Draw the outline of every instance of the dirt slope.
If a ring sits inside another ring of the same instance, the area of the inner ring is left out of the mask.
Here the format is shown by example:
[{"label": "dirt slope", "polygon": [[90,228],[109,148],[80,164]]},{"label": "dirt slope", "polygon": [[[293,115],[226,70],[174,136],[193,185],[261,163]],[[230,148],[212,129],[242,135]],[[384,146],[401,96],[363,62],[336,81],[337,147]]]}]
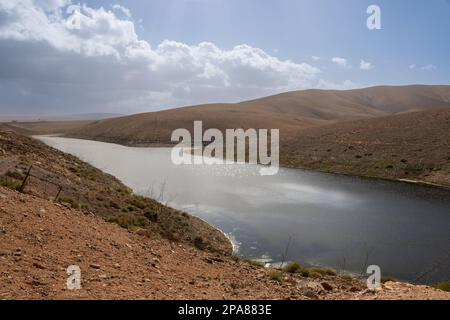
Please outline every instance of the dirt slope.
[{"label": "dirt slope", "polygon": [[151,143],[170,142],[170,136],[173,130],[179,128],[186,128],[192,130],[193,120],[203,120],[205,129],[210,128],[217,128],[223,130],[229,128],[280,128],[282,139],[291,136],[293,131],[303,128],[341,121],[376,117],[421,110],[429,110],[439,108],[450,107],[450,86],[408,86],[404,87],[375,87],[363,89],[345,91],[325,90],[311,90],[292,92],[236,104],[215,104],[189,107],[93,122],[79,130],[70,131],[71,136],[86,138],[132,145],[138,145]]},{"label": "dirt slope", "polygon": [[[283,274],[281,282],[270,279],[271,270],[234,260],[229,257],[211,254],[188,245],[171,242],[165,239],[155,240],[129,232],[96,216],[62,206],[49,201],[0,187],[0,299],[450,299],[450,294],[427,287],[388,282],[381,291],[374,293],[365,289],[363,281],[333,276],[320,275],[313,278],[304,278],[299,275]],[[78,265],[81,269],[81,290],[71,291],[66,288],[67,275],[66,270],[69,265]]]}]

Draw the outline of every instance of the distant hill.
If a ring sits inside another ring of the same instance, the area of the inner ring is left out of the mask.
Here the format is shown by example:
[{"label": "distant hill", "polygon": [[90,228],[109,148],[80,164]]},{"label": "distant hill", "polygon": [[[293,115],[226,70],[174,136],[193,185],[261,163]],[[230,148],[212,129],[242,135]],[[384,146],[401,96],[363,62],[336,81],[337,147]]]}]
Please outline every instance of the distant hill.
[{"label": "distant hill", "polygon": [[300,129],[344,121],[379,117],[417,111],[450,107],[450,86],[436,86],[414,85],[412,86],[384,86],[344,91],[330,90],[310,90],[290,92],[255,100],[232,104],[213,104],[194,106],[103,120],[92,122],[80,129],[71,131],[71,136],[114,142],[131,145],[136,145],[170,141],[170,136],[173,130],[179,128],[192,129],[193,120],[203,120],[205,129],[210,128],[217,128],[223,130],[229,128],[279,128],[281,132],[281,139],[288,138]]},{"label": "distant hill", "polygon": [[124,116],[123,114],[109,113],[88,113],[86,114],[78,114],[68,115],[50,116],[28,115],[14,115],[4,116],[0,115],[0,122],[32,122],[53,121],[51,122],[58,121],[79,121],[98,120],[107,119]]}]

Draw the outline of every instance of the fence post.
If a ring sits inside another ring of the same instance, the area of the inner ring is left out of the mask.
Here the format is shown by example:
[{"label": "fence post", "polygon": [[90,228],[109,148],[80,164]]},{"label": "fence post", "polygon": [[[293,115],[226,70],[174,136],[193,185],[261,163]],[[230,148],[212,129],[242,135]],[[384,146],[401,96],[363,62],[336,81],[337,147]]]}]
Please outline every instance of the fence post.
[{"label": "fence post", "polygon": [[59,199],[60,194],[62,191],[63,187],[61,186],[59,186],[59,190],[55,198],[55,202],[58,202],[58,197]]},{"label": "fence post", "polygon": [[32,169],[32,165],[30,165],[30,167],[28,171],[26,176],[23,181],[22,184],[19,189],[19,192],[23,193],[26,183],[30,175],[31,169]]}]

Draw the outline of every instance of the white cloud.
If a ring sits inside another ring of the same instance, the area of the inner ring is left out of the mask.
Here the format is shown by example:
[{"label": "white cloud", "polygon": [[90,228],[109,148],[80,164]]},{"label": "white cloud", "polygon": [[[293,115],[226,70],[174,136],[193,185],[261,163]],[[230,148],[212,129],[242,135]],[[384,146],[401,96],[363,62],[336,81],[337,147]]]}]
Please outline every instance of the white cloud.
[{"label": "white cloud", "polygon": [[434,65],[432,64],[428,64],[426,65],[421,67],[421,70],[428,71],[436,70],[438,68]]},{"label": "white cloud", "polygon": [[409,69],[413,70],[414,69],[415,69],[417,65],[415,64],[411,64],[409,67]]},{"label": "white cloud", "polygon": [[311,59],[315,61],[319,61],[321,58],[318,56],[312,56]]},{"label": "white cloud", "polygon": [[[238,101],[290,90],[335,86],[320,78],[321,70],[309,64],[279,59],[258,48],[243,44],[227,50],[222,49],[209,42],[192,45],[167,40],[154,47],[137,36],[134,22],[124,7],[114,6],[113,10],[95,9],[83,5],[79,14],[66,14],[68,0],[0,0],[0,93],[2,97],[1,108],[28,113],[50,112],[73,113],[100,110],[115,112],[140,112],[172,106],[221,101]],[[117,10],[127,17],[123,20],[116,15]],[[77,18],[79,29],[70,24]]]},{"label": "white cloud", "polygon": [[361,60],[360,63],[360,69],[366,71],[368,71],[374,69],[374,65],[372,63],[364,61],[365,60]]},{"label": "white cloud", "polygon": [[334,63],[340,67],[347,68],[351,68],[351,66],[348,62],[347,59],[340,57],[334,57],[330,60]]},{"label": "white cloud", "polygon": [[116,4],[111,7],[116,11],[121,12],[123,14],[128,18],[132,18],[132,16],[131,11],[127,8],[121,5],[117,4]]}]

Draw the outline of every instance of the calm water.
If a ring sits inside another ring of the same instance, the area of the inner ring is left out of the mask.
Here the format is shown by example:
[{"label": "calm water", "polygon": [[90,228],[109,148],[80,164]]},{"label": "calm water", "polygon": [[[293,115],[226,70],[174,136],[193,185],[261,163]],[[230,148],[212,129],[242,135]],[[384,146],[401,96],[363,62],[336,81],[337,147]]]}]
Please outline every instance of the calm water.
[{"label": "calm water", "polygon": [[170,160],[170,149],[132,148],[99,142],[51,137],[38,137],[44,142],[56,148],[74,155],[102,170],[115,176],[139,194],[150,196],[197,216],[218,227],[233,239],[240,255],[250,258],[259,258],[274,262],[281,261],[290,238],[290,245],[287,251],[287,259],[301,262],[308,265],[327,266],[360,274],[366,264],[375,264],[380,266],[384,275],[414,282],[423,271],[427,274],[419,282],[436,282],[450,279],[450,192],[400,183],[363,179],[282,168],[277,176],[258,176],[258,166],[239,164],[220,166],[173,166]]}]

